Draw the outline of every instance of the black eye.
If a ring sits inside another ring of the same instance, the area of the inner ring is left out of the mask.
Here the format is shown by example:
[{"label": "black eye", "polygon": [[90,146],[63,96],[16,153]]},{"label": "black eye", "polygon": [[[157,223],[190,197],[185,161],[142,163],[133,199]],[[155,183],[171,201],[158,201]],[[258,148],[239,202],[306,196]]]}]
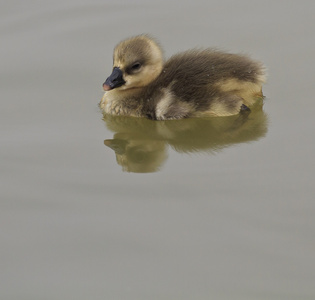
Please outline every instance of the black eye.
[{"label": "black eye", "polygon": [[142,65],[138,62],[134,63],[131,67],[132,70],[139,70],[141,66]]}]

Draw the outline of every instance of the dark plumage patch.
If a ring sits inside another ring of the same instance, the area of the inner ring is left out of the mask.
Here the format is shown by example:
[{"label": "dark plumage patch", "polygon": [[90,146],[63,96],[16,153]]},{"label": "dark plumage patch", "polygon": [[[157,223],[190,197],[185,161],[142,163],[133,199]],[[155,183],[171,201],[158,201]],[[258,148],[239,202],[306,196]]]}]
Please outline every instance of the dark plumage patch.
[{"label": "dark plumage patch", "polygon": [[[236,78],[241,81],[245,81],[255,82],[257,79],[257,74],[262,74],[257,64],[245,56],[241,56],[233,54],[222,53],[212,49],[200,50],[193,50],[178,54],[170,58],[166,63],[159,77],[147,87],[147,97],[151,99],[158,89],[170,87],[173,94],[182,101],[191,103],[195,111],[203,112],[209,110],[210,105],[215,98],[220,97],[222,102],[226,104],[227,111],[231,111],[235,110],[235,99],[236,95],[232,96],[223,94],[217,85],[218,82],[229,78],[234,79]],[[170,108],[170,114],[175,112],[175,108]],[[180,110],[180,104],[177,109]]]}]

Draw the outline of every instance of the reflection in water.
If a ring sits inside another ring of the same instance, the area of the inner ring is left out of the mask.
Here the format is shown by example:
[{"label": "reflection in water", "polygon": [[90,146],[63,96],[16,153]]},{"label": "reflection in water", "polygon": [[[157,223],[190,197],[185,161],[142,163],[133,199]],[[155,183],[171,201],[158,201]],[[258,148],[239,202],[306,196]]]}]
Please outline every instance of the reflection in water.
[{"label": "reflection in water", "polygon": [[250,113],[243,113],[239,115],[226,117],[197,118],[163,121],[154,121],[143,118],[120,116],[104,115],[104,120],[109,130],[115,132],[113,139],[105,139],[104,144],[114,150],[118,164],[122,166],[124,171],[142,173],[158,171],[161,166],[167,157],[167,147],[168,145],[178,152],[190,153],[195,152],[206,152],[213,154],[224,148],[240,143],[254,141],[264,137],[267,131],[267,117],[260,106],[254,107]]}]

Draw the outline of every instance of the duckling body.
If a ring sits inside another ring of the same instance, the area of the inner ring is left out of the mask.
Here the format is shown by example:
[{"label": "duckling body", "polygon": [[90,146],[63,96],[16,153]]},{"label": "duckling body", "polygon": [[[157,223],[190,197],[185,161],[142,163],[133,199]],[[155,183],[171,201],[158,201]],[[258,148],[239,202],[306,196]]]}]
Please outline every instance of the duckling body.
[{"label": "duckling body", "polygon": [[179,119],[189,117],[214,116],[225,116],[234,115],[254,104],[256,97],[262,98],[262,85],[265,80],[264,68],[262,64],[252,60],[246,56],[221,52],[213,49],[197,50],[191,50],[177,54],[164,63],[162,51],[158,44],[152,39],[145,35],[141,35],[126,40],[117,45],[114,51],[114,65],[112,74],[108,77],[103,86],[105,93],[101,101],[100,106],[104,113],[119,115],[127,115],[139,117],[146,117],[157,120]]}]

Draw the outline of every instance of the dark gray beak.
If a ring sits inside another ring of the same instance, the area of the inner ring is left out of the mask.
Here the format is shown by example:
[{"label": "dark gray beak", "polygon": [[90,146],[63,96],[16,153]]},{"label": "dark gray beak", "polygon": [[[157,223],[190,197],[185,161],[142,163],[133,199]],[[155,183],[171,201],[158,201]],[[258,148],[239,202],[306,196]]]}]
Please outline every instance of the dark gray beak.
[{"label": "dark gray beak", "polygon": [[116,67],[114,67],[112,73],[106,80],[103,85],[103,89],[106,91],[122,86],[125,82],[123,78],[123,74],[120,68]]}]

